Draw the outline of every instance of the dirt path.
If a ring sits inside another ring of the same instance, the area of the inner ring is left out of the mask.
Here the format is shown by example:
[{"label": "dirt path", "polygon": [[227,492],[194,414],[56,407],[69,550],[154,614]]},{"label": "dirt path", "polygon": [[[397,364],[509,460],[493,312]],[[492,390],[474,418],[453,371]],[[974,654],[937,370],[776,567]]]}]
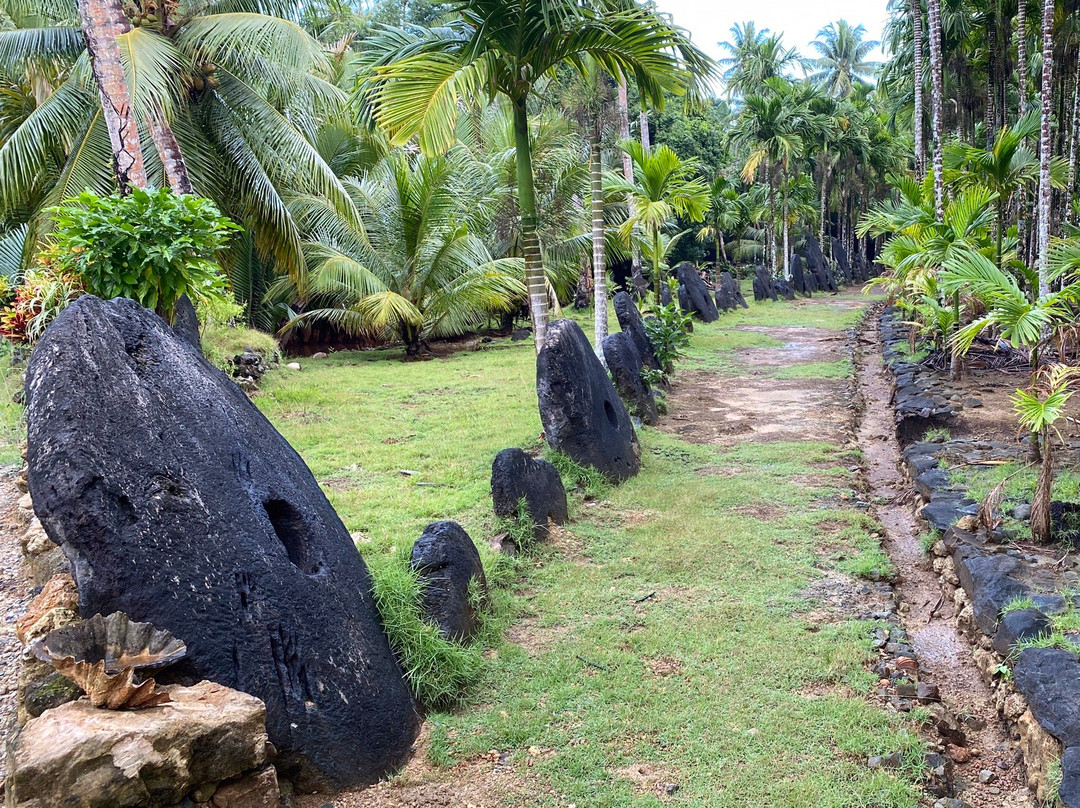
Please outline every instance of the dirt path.
[{"label": "dirt path", "polygon": [[[864,472],[876,507],[872,510],[885,529],[884,546],[899,572],[897,591],[902,618],[925,677],[938,686],[944,703],[953,714],[968,717],[965,728],[970,746],[978,755],[956,768],[956,783],[964,801],[973,808],[1000,808],[1035,804],[1024,783],[1023,767],[1015,750],[1010,747],[1006,729],[992,702],[992,696],[973,661],[969,645],[955,627],[953,603],[942,599],[939,581],[919,543],[920,527],[908,503],[911,486],[900,470],[901,452],[896,436],[894,416],[889,402],[891,388],[882,357],[876,326],[866,326],[861,337],[861,358],[858,364],[858,387],[864,404],[857,434],[863,453]],[[986,769],[995,774],[991,783],[979,783],[979,774]]]},{"label": "dirt path", "polygon": [[11,473],[0,473],[0,743],[6,744],[14,729],[16,706],[16,692],[21,646],[15,634],[15,622],[25,611],[31,596],[32,583],[22,557],[19,539],[25,529],[25,520],[18,511],[17,503],[20,496]]}]

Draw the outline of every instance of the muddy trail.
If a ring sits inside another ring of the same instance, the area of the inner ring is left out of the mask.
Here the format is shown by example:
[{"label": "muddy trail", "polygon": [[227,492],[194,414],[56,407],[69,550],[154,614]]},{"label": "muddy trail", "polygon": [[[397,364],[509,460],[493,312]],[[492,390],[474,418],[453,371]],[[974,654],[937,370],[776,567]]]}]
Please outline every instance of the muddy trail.
[{"label": "muddy trail", "polygon": [[[921,528],[910,504],[912,487],[901,470],[901,448],[897,439],[891,399],[891,382],[884,365],[876,321],[870,319],[860,333],[856,358],[858,393],[861,404],[856,436],[863,453],[863,469],[875,515],[885,529],[884,548],[899,572],[895,588],[899,614],[914,648],[923,678],[938,686],[945,707],[962,720],[972,755],[969,761],[956,763],[953,781],[965,804],[975,808],[1015,808],[1036,804],[1025,783],[1024,769],[1017,750],[1010,745],[1006,725],[994,707],[992,694],[975,664],[969,644],[956,627],[953,602],[943,597],[939,580],[919,542]],[[993,772],[992,782],[980,782],[980,772]]]}]

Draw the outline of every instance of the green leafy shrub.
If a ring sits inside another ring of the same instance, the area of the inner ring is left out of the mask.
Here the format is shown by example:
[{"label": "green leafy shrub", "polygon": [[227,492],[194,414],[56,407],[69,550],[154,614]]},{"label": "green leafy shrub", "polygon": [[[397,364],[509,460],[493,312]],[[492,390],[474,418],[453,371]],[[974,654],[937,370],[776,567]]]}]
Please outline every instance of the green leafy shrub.
[{"label": "green leafy shrub", "polygon": [[433,709],[451,705],[459,700],[480,675],[482,668],[482,650],[478,642],[464,645],[447,641],[435,626],[424,620],[421,609],[421,586],[417,573],[410,567],[408,558],[403,552],[371,565],[374,598],[392,647],[416,700],[425,708]]},{"label": "green leafy shrub", "polygon": [[669,304],[653,308],[654,317],[645,319],[644,323],[647,334],[653,346],[657,359],[666,374],[671,374],[675,362],[682,356],[683,350],[690,344],[691,315],[684,313],[673,299]]},{"label": "green leafy shrub", "polygon": [[196,302],[222,297],[225,283],[215,258],[237,226],[221,215],[211,200],[193,196],[176,196],[168,188],[155,191],[133,190],[129,196],[114,195],[102,197],[88,191],[49,211],[57,224],[52,244],[44,251],[44,258],[61,273],[81,277],[87,292],[106,299],[127,297],[171,320],[176,301],[185,293]]}]

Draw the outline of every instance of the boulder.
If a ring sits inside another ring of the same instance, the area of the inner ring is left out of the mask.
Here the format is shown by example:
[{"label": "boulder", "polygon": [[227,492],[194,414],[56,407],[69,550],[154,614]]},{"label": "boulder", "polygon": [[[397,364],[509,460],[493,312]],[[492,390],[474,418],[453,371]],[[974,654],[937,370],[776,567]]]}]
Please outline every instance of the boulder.
[{"label": "boulder", "polygon": [[832,273],[824,256],[820,245],[815,236],[809,234],[805,237],[808,262],[809,266],[815,277],[816,289],[822,291],[838,292],[838,288]]},{"label": "boulder", "polygon": [[991,638],[995,635],[1001,610],[1012,601],[1028,596],[1029,588],[1018,579],[1023,572],[1023,562],[1002,553],[985,555],[972,548],[960,547],[954,555],[954,563],[957,576],[972,605],[974,621],[981,631]]},{"label": "boulder", "polygon": [[715,322],[718,318],[717,308],[708,288],[694,265],[684,261],[676,267],[675,273],[680,286],[680,306],[683,310],[706,323]]},{"label": "boulder", "polygon": [[640,462],[640,447],[628,413],[605,370],[579,326],[571,320],[558,320],[549,326],[546,344],[537,357],[537,388],[540,416],[548,444],[580,464],[594,467],[614,482],[626,480],[638,473]]},{"label": "boulder", "polygon": [[1076,654],[1062,649],[1033,647],[1024,649],[1019,655],[1013,669],[1013,678],[1016,686],[1026,699],[1032,713],[1042,727],[1067,747],[1080,746],[1080,665]]},{"label": "boulder", "polygon": [[370,783],[404,762],[419,728],[419,718],[371,597],[371,577],[351,538],[306,465],[241,390],[152,313],[128,300],[104,301],[85,295],[59,316],[39,342],[27,372],[29,482],[38,518],[72,563],[83,615],[121,613],[167,630],[187,644],[188,657],[156,679],[186,683],[207,679],[250,693],[266,702],[267,729],[287,774],[313,786]]},{"label": "boulder", "polygon": [[547,534],[549,523],[561,525],[569,521],[566,493],[560,476],[556,468],[546,460],[533,458],[521,449],[511,448],[500,451],[492,465],[491,491],[495,515],[512,520],[518,517],[518,503],[524,498],[529,516],[535,527],[533,534],[540,538]]},{"label": "boulder", "polygon": [[438,627],[444,638],[453,641],[468,641],[474,637],[479,628],[479,617],[474,604],[469,597],[470,587],[475,586],[482,597],[487,597],[487,584],[480,556],[471,538],[458,523],[451,521],[439,521],[428,525],[422,535],[413,545],[410,566],[417,573],[421,585],[423,610],[427,620]]},{"label": "boulder", "polygon": [[601,344],[607,366],[619,394],[631,413],[641,419],[643,423],[651,425],[656,423],[658,416],[657,406],[652,390],[642,377],[643,366],[633,342],[626,333],[620,332],[606,337]]},{"label": "boulder", "polygon": [[215,790],[210,802],[211,808],[279,808],[281,796],[275,768],[270,764],[256,771],[238,778],[220,783]]},{"label": "boulder", "polygon": [[86,698],[59,706],[30,721],[18,736],[9,755],[6,804],[11,808],[60,808],[67,805],[83,808],[125,808],[129,806],[174,805],[198,786],[231,778],[264,764],[267,743],[264,706],[258,699],[215,683],[202,682],[192,687],[169,686],[170,703],[143,710],[117,711],[94,708]]},{"label": "boulder", "polygon": [[614,295],[612,302],[621,330],[631,338],[638,352],[642,366],[652,369],[662,370],[655,354],[654,346],[648,336],[641,314],[630,295],[624,291],[619,291]]},{"label": "boulder", "polygon": [[748,305],[741,291],[739,283],[735,280],[730,272],[726,271],[720,273],[718,281],[720,286],[727,290],[726,294],[741,308],[747,309]]},{"label": "boulder", "polygon": [[25,646],[33,640],[44,636],[56,628],[78,620],[78,592],[73,578],[68,574],[62,574],[50,578],[43,588],[27,605],[27,611],[16,620],[15,631],[18,640]]},{"label": "boulder", "polygon": [[777,278],[773,283],[774,293],[779,296],[787,300],[794,300],[795,296],[795,291],[791,281],[784,278]]},{"label": "boulder", "polygon": [[853,268],[854,280],[860,283],[865,283],[870,279],[871,273],[866,256],[863,251],[860,250],[855,253],[855,260]]},{"label": "boulder", "polygon": [[778,299],[773,284],[772,276],[766,267],[759,265],[755,268],[755,275],[753,281],[753,288],[755,301],[760,302],[770,299],[774,301]]},{"label": "boulder", "polygon": [[853,282],[852,268],[845,248],[840,240],[833,238],[832,243],[832,254],[837,265],[837,269],[846,286]]},{"label": "boulder", "polygon": [[1051,622],[1041,610],[1036,608],[1028,608],[1011,611],[1002,618],[993,637],[993,649],[1003,656],[1008,656],[1013,650],[1015,645],[1026,640],[1032,640],[1049,633],[1051,629]]},{"label": "boulder", "polygon": [[1062,778],[1058,791],[1060,800],[1066,808],[1080,808],[1080,747],[1069,747],[1064,752],[1061,759]]},{"label": "boulder", "polygon": [[180,297],[174,308],[172,327],[175,333],[201,353],[202,349],[200,328],[196,311],[190,298],[185,294]]},{"label": "boulder", "polygon": [[807,296],[812,296],[813,289],[810,282],[812,275],[804,270],[802,258],[797,254],[793,254],[791,257],[790,269],[791,267],[791,283],[795,293]]}]

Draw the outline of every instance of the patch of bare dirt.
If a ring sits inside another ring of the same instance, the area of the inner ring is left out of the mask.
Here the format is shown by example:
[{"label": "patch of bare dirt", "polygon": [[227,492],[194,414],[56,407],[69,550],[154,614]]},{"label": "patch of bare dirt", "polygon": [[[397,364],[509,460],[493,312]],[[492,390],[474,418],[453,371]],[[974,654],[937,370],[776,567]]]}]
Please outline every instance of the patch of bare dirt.
[{"label": "patch of bare dirt", "polygon": [[763,503],[736,506],[731,509],[736,514],[762,521],[776,521],[785,517],[788,513],[788,509],[781,506]]},{"label": "patch of bare dirt", "polygon": [[521,647],[531,655],[536,655],[544,652],[563,639],[568,635],[569,629],[565,626],[541,626],[537,617],[525,617],[509,629],[506,634],[507,641]]},{"label": "patch of bare dirt", "polygon": [[831,570],[811,584],[799,594],[813,605],[808,611],[802,613],[803,618],[812,624],[823,624],[843,622],[851,620],[868,620],[877,612],[890,611],[893,607],[892,591],[890,585],[863,581],[835,570]]},{"label": "patch of bare dirt", "polygon": [[761,367],[772,369],[800,365],[832,362],[843,358],[843,350],[846,345],[846,336],[833,330],[809,327],[787,327],[743,326],[739,330],[765,334],[784,343],[782,347],[754,347],[739,349],[735,354],[750,369]]},{"label": "patch of bare dirt", "polygon": [[678,785],[673,774],[668,770],[652,764],[635,764],[612,771],[615,776],[626,780],[633,784],[635,792],[639,794],[650,794],[660,797],[662,801],[678,792]]},{"label": "patch of bare dirt", "polygon": [[[968,731],[970,747],[978,753],[967,762],[957,765],[957,774],[967,785],[960,797],[973,808],[999,808],[1004,805],[1035,805],[1026,787],[1022,763],[1017,765],[1006,728],[992,703],[992,695],[974,663],[969,646],[954,625],[952,604],[942,600],[939,582],[918,542],[919,530],[912,508],[906,504],[911,487],[900,471],[901,451],[896,437],[894,416],[889,405],[890,385],[881,356],[881,345],[875,328],[868,328],[863,335],[865,352],[858,366],[859,390],[866,407],[858,429],[859,443],[863,452],[866,479],[875,502],[887,503],[872,510],[886,530],[884,546],[898,571],[897,594],[904,606],[903,621],[925,679],[937,685],[943,701],[951,713],[976,716],[985,727]],[[978,775],[981,769],[991,769],[997,776],[993,784],[979,784]]]},{"label": "patch of bare dirt", "polygon": [[665,655],[658,658],[646,660],[646,664],[649,669],[651,675],[657,678],[664,678],[681,674],[683,670],[683,666],[681,662],[675,658],[669,655]]},{"label": "patch of bare dirt", "polygon": [[832,682],[816,682],[804,686],[797,691],[800,696],[809,699],[819,699],[828,697],[845,698],[855,698],[858,694],[847,685],[842,683]]},{"label": "patch of bare dirt", "polygon": [[544,799],[530,783],[527,773],[520,773],[506,761],[508,756],[496,750],[446,769],[437,768],[428,762],[428,735],[426,726],[418,739],[412,760],[396,777],[367,788],[356,789],[330,796],[317,794],[300,796],[295,801],[296,808],[321,808],[328,805],[334,808],[524,808],[540,804]]}]

